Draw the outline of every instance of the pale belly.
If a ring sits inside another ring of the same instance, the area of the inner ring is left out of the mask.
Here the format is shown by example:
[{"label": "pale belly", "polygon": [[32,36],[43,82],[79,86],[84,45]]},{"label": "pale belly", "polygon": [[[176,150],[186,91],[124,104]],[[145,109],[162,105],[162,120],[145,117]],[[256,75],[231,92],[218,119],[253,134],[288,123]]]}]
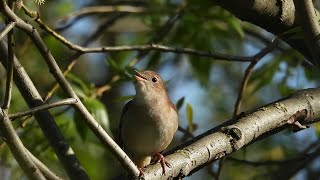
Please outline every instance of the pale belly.
[{"label": "pale belly", "polygon": [[[161,116],[162,118],[156,117],[151,113],[141,111],[137,112],[138,111],[133,112],[128,110],[124,118],[122,126],[122,138],[126,151],[134,155],[152,155],[158,152],[162,151],[169,145],[172,140],[174,134],[177,129],[177,121],[178,117],[174,111],[170,111],[166,114]],[[139,119],[135,114],[139,113]]]}]

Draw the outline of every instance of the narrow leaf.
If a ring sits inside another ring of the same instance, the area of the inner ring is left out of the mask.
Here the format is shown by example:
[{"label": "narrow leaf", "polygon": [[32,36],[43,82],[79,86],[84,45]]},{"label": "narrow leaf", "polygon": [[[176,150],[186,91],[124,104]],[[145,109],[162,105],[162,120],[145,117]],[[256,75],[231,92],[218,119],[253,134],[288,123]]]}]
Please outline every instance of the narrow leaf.
[{"label": "narrow leaf", "polygon": [[193,109],[191,105],[192,104],[187,103],[186,110],[187,117],[188,123],[188,130],[189,132],[193,132]]}]

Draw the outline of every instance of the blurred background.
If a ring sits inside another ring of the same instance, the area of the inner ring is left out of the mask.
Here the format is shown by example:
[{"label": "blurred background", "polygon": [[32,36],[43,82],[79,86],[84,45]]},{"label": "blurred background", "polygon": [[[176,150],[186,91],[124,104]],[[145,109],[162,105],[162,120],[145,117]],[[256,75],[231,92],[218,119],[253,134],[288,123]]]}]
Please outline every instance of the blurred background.
[{"label": "blurred background", "polygon": [[[43,29],[21,9],[15,11],[21,18],[25,19],[37,29],[63,71],[68,67],[72,70],[67,74],[67,78],[90,111],[113,138],[117,135],[120,116],[123,106],[131,99],[135,92],[131,75],[132,69],[157,71],[166,82],[166,87],[173,102],[178,104],[181,127],[196,136],[232,118],[235,104],[244,74],[249,62],[238,62],[178,53],[166,53],[158,51],[134,51],[80,54],[71,50]],[[61,0],[46,0],[42,6],[33,1],[22,1],[30,11],[38,12],[42,21],[74,44],[90,47],[132,45],[140,45],[155,43],[178,48],[191,48],[196,50],[217,52],[225,55],[252,56],[259,52],[271,42],[274,36],[255,26],[237,19],[228,12],[208,1],[156,0],[149,1]],[[287,130],[251,145],[232,154],[225,159],[220,179],[269,179],[270,174],[287,173],[297,161],[286,161],[319,148],[320,124],[314,124],[308,129],[294,133]],[[247,86],[242,103],[241,111],[250,110],[284,97],[297,90],[319,86],[318,71],[297,52],[281,41],[277,47],[257,64]],[[124,172],[121,166],[109,151],[104,148],[99,141],[81,121],[71,107],[61,107],[50,110],[68,142],[72,146],[90,178],[96,180],[110,179]],[[30,39],[21,31],[15,29],[15,53],[44,99],[55,83],[44,61]],[[17,119],[14,124],[25,146],[41,160],[62,177],[67,177],[56,156],[33,118],[32,117]],[[0,179],[26,179],[4,142],[0,139]],[[316,179],[320,174],[320,157],[316,156],[293,174],[293,179]],[[215,162],[184,179],[212,179],[219,165]],[[27,110],[27,106],[15,86],[10,113]],[[190,139],[185,133],[178,131],[169,149]],[[2,102],[5,89],[5,69],[0,65],[0,102]],[[67,97],[58,89],[47,101],[51,102]],[[6,26],[2,15],[1,28]]]}]

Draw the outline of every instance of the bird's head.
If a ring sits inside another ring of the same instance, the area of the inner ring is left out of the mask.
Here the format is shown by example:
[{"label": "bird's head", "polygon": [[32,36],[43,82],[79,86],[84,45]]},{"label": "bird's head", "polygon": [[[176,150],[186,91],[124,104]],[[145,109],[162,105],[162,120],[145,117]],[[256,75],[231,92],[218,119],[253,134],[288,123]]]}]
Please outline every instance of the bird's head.
[{"label": "bird's head", "polygon": [[152,71],[142,71],[144,72],[135,71],[135,73],[134,77],[136,80],[135,86],[136,92],[136,98],[140,98],[146,100],[150,100],[160,98],[167,98],[167,95],[165,87],[162,79],[156,72]]}]

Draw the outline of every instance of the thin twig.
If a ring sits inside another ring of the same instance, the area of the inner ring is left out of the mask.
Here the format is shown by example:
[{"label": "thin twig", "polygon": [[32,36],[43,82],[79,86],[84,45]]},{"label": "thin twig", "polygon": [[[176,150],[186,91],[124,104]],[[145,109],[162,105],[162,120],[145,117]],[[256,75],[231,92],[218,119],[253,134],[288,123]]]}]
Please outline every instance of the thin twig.
[{"label": "thin twig", "polygon": [[[235,117],[239,114],[243,97],[246,90],[247,84],[250,77],[256,64],[266,55],[273,50],[277,43],[276,40],[272,42],[258,53],[255,55],[251,57],[251,62],[249,66],[247,68],[245,72],[245,74],[242,81],[241,86],[237,99],[235,106],[233,117]],[[213,173],[215,177],[216,180],[218,180],[220,179],[220,175],[222,171],[222,169],[225,159],[225,157],[224,157],[219,160],[218,169],[216,173]]]},{"label": "thin twig", "polygon": [[16,23],[17,22],[10,22],[1,30],[0,35],[0,40],[5,36],[6,36],[9,31],[10,31],[15,27]]},{"label": "thin twig", "polygon": [[[101,25],[97,28],[95,32],[85,39],[85,40],[82,46],[88,46],[91,42],[95,40],[109,27],[113,24],[120,18],[124,17],[127,14],[119,14],[101,23]],[[65,69],[63,73],[65,77],[70,71],[71,71],[78,61],[78,58],[83,54],[79,52],[75,52],[67,61],[69,62],[66,69]],[[59,86],[58,83],[55,83],[55,84],[47,94],[45,98],[43,99],[46,101],[51,98],[55,91],[58,90]]]},{"label": "thin twig", "polygon": [[75,98],[78,102],[73,106],[75,109],[81,116],[84,121],[94,134],[99,138],[103,145],[110,149],[115,156],[121,163],[125,167],[128,172],[134,176],[138,177],[140,173],[139,169],[137,167],[133,162],[128,156],[118,145],[106,132],[102,127],[92,116],[80,100],[72,88],[70,84],[66,79],[60,69],[54,58],[40,36],[37,30],[29,24],[26,23],[18,17],[8,7],[5,1],[6,0],[2,0],[0,4],[1,9],[4,14],[9,18],[17,22],[17,27],[24,31],[33,41],[33,42],[39,51],[46,62],[51,72],[59,84],[62,90],[70,97]]},{"label": "thin twig", "polygon": [[62,178],[57,175],[53,172],[44,164],[37,158],[27,149],[25,149],[29,155],[32,160],[36,165],[47,180],[62,180]]},{"label": "thin twig", "polygon": [[8,33],[8,56],[7,73],[6,84],[6,88],[3,105],[3,109],[7,109],[9,108],[12,96],[13,77],[13,71],[14,53],[14,44],[13,29],[11,29]]},{"label": "thin twig", "polygon": [[23,170],[26,175],[29,179],[40,180],[45,180],[45,178],[41,172],[31,159],[24,146],[15,131],[7,114],[4,110],[0,108],[0,125],[1,135],[7,144],[10,149],[11,152],[20,166]]},{"label": "thin twig", "polygon": [[141,7],[125,5],[120,5],[110,6],[106,5],[108,6],[95,6],[85,7],[77,11],[72,13],[67,16],[60,19],[59,21],[65,21],[68,19],[76,17],[79,17],[91,15],[110,13],[141,13],[146,11],[146,9],[145,7]]},{"label": "thin twig", "polygon": [[[172,28],[181,17],[186,6],[185,2],[184,4],[183,2],[176,10],[176,12],[159,28],[157,32],[155,32],[153,36],[151,38],[146,44],[153,44],[161,42],[165,36],[169,33]],[[147,50],[143,51],[139,51],[139,52],[135,57],[131,59],[128,65],[130,67],[134,66],[136,64],[147,55],[149,54],[150,50]]]},{"label": "thin twig", "polygon": [[247,84],[249,80],[255,66],[263,57],[273,50],[276,45],[278,41],[276,40],[272,41],[267,47],[263,49],[258,53],[252,57],[252,61],[245,71],[245,73],[241,83],[241,87],[236,101],[234,110],[233,117],[237,116],[239,114],[243,97],[246,90]]},{"label": "thin twig", "polygon": [[259,161],[253,161],[243,160],[231,157],[227,157],[226,160],[233,162],[240,163],[251,166],[286,166],[290,164],[292,164],[303,161],[309,158],[319,154],[319,147],[318,149],[311,153],[306,153],[302,154],[299,156],[291,159],[283,160],[271,161],[273,160]]},{"label": "thin twig", "polygon": [[[81,46],[75,44],[69,41],[46,25],[42,21],[38,16],[35,20],[40,26],[41,28],[45,30],[58,40],[71,49],[79,52],[80,53],[99,53],[112,52],[135,51],[144,52],[146,51],[155,50],[163,52],[169,52],[174,53],[194,55],[204,57],[214,58],[216,60],[234,61],[245,62],[250,62],[250,58],[241,56],[236,56],[218,53],[210,51],[204,51],[196,50],[188,48],[175,48],[162,45],[153,43],[160,41],[158,39],[162,39],[163,36],[156,35],[156,39],[152,39],[151,42],[145,45],[119,46],[115,46],[109,47],[111,46],[100,47],[88,48]],[[173,16],[175,17],[169,20],[168,23],[174,24],[172,22],[176,21],[177,18],[180,17],[180,14]],[[136,60],[130,62],[130,67],[132,64],[136,64]]]},{"label": "thin twig", "polygon": [[[13,29],[11,29],[8,33],[8,43],[7,41],[8,47],[8,60],[6,72],[7,72],[6,83],[6,88],[3,105],[2,108],[6,110],[9,108],[11,102],[12,96],[13,77],[13,72],[14,54],[14,44]],[[9,1],[9,6],[14,12],[14,1]],[[10,24],[10,21],[7,17],[6,22],[8,24]]]},{"label": "thin twig", "polygon": [[[83,169],[76,155],[73,151],[72,147],[66,142],[55,121],[52,115],[48,111],[44,110],[34,114],[34,116],[40,128],[50,144],[70,178],[71,179],[89,179],[86,173]],[[30,108],[35,107],[44,103],[39,93],[26,72],[23,67],[15,56],[14,61],[14,79],[15,83],[21,94]],[[0,43],[0,60],[4,67],[7,67],[8,52],[8,48],[5,42],[2,40]]]},{"label": "thin twig", "polygon": [[67,22],[67,24],[65,24],[60,27],[58,27],[54,29],[56,32],[60,32],[70,27],[74,24],[79,20],[84,17],[86,17],[92,15],[96,15],[110,13],[131,13],[129,14],[136,13],[142,13],[146,11],[147,10],[143,7],[132,6],[126,5],[116,5],[112,6],[95,6],[87,7],[83,8],[76,12],[72,13],[67,16],[61,18],[57,20],[57,23],[60,23]]},{"label": "thin twig", "polygon": [[14,120],[18,118],[20,118],[24,116],[30,115],[39,111],[46,110],[51,108],[56,107],[67,105],[71,105],[77,103],[77,100],[74,98],[68,98],[66,99],[50,103],[46,103],[42,105],[38,106],[27,111],[15,113],[13,114],[9,114],[9,118],[12,120]]}]

